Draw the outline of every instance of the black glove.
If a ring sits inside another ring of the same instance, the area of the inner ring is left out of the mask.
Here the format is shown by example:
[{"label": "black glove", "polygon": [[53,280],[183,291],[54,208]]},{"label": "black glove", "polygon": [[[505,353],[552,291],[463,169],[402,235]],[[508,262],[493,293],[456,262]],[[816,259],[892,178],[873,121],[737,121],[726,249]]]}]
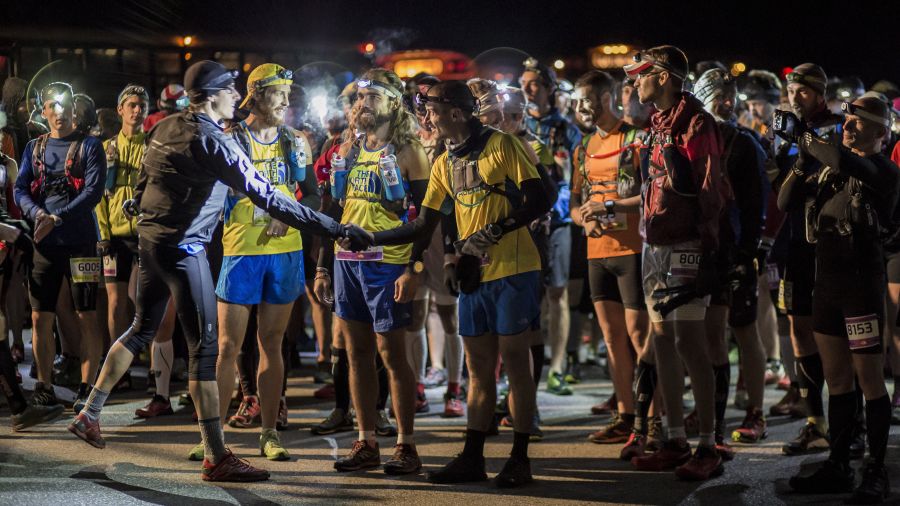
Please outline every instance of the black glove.
[{"label": "black glove", "polygon": [[346,224],[342,226],[342,232],[341,237],[350,240],[349,249],[355,252],[364,250],[374,245],[374,238],[373,234],[354,224]]},{"label": "black glove", "polygon": [[106,240],[97,242],[97,252],[99,256],[104,257],[110,255],[111,251],[110,250],[111,246],[110,241]]},{"label": "black glove", "polygon": [[478,258],[483,257],[491,246],[497,244],[502,236],[502,228],[496,224],[489,224],[477,231],[464,240],[457,241],[454,243],[457,253],[461,255],[471,255]]},{"label": "black glove", "polygon": [[716,263],[717,253],[713,251],[710,251],[701,255],[695,280],[696,293],[698,297],[703,297],[712,293],[720,287],[720,281]]},{"label": "black glove", "polygon": [[443,267],[444,279],[444,283],[452,296],[459,296],[459,281],[457,277],[456,264],[447,262]]},{"label": "black glove", "polygon": [[136,200],[134,199],[128,199],[123,202],[122,208],[125,215],[127,217],[130,219],[134,218],[140,215],[141,211]]}]

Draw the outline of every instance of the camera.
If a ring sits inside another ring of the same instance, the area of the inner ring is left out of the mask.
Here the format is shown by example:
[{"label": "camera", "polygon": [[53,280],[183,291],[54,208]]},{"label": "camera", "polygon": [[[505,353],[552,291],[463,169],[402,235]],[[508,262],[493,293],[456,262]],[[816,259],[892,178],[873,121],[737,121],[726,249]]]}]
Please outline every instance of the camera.
[{"label": "camera", "polygon": [[806,130],[805,124],[793,113],[789,111],[775,110],[772,122],[772,128],[776,135],[791,143],[796,143],[799,138]]}]

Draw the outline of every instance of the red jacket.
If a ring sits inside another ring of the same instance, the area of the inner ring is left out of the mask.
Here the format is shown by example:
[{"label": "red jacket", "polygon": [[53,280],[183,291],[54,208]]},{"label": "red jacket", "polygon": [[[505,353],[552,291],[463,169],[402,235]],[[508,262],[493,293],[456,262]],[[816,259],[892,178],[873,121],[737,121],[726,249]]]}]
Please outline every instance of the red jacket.
[{"label": "red jacket", "polygon": [[[652,245],[670,245],[700,239],[704,250],[715,249],[718,245],[719,220],[732,191],[720,167],[723,149],[721,135],[713,117],[704,111],[702,104],[691,94],[683,93],[679,102],[669,110],[656,112],[651,119],[652,150],[650,154],[649,185],[644,197],[645,241]],[[664,160],[667,149],[671,161]]]}]

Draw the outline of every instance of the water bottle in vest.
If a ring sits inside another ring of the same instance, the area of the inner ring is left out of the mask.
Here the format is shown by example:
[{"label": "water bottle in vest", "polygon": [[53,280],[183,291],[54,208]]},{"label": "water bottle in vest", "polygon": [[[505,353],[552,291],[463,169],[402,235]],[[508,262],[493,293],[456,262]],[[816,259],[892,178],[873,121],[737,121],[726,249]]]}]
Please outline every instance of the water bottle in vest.
[{"label": "water bottle in vest", "polygon": [[382,152],[379,162],[379,166],[384,187],[385,198],[389,201],[399,201],[403,199],[406,193],[402,184],[402,177],[396,162],[396,156],[392,154],[387,156]]},{"label": "water bottle in vest", "polygon": [[345,194],[347,175],[346,161],[339,153],[335,152],[332,157],[331,164],[330,182],[331,186],[331,194],[334,199],[343,201]]}]

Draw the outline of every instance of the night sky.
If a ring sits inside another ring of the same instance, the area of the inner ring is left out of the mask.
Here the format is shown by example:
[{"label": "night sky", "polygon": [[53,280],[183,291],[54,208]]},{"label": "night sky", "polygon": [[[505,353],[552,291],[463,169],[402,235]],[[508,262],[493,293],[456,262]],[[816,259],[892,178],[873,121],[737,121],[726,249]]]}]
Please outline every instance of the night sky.
[{"label": "night sky", "polygon": [[829,75],[859,75],[868,86],[884,77],[900,83],[900,0],[866,1],[790,1],[714,2],[666,1],[559,1],[536,2],[490,1],[424,1],[262,0],[239,2],[225,1],[121,0],[113,2],[78,2],[92,8],[73,9],[73,3],[5,0],[0,8],[0,39],[3,26],[41,26],[49,34],[54,27],[79,26],[109,31],[125,41],[140,34],[167,34],[225,35],[237,41],[263,36],[348,48],[363,41],[393,35],[394,48],[442,48],[459,50],[472,56],[495,46],[512,46],[547,60],[574,55],[582,56],[589,47],[608,42],[646,46],[669,42],[683,48],[692,62],[716,58],[729,62],[742,60],[751,68],[779,69],[807,61],[820,63]]}]

